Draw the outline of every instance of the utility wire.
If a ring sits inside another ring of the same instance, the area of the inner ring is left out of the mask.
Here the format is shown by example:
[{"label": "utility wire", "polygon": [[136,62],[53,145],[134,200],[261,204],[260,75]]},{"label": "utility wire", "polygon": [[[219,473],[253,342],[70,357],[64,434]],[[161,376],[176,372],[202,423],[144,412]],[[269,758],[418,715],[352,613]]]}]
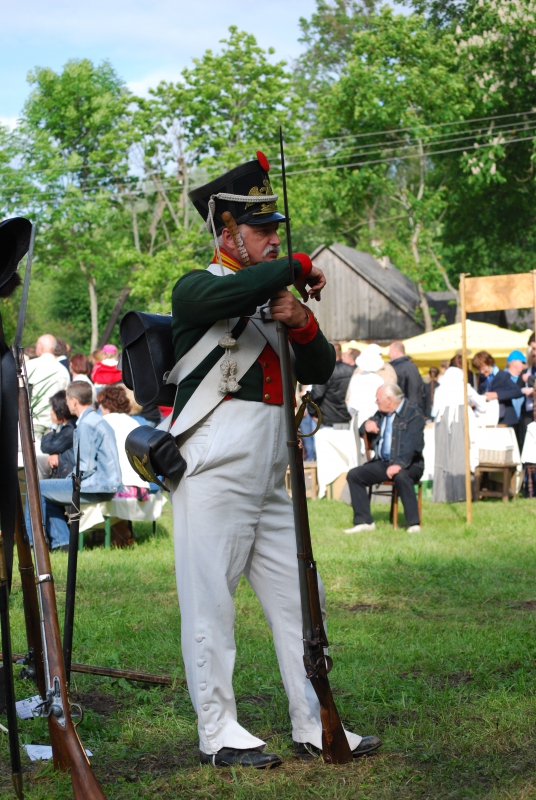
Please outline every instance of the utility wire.
[{"label": "utility wire", "polygon": [[[310,164],[311,160],[332,159],[352,155],[353,153],[367,155],[366,150],[378,148],[370,154],[384,152],[388,150],[401,150],[419,146],[417,142],[410,141],[405,142],[401,141],[396,144],[391,145],[378,142],[354,148],[343,147],[339,150],[329,153],[319,153],[315,155],[309,155],[294,159],[289,158],[289,167],[304,161]],[[509,133],[514,134],[536,130],[536,119],[529,122],[522,128],[512,129],[512,123],[498,126],[491,131],[479,128],[468,131],[465,135],[452,137],[451,133],[436,138],[432,138],[422,143],[426,147],[464,141],[482,136],[492,136],[498,133],[503,136]],[[503,130],[507,127],[511,130]]]},{"label": "utility wire", "polygon": [[[387,158],[363,161],[337,165],[330,165],[303,170],[287,171],[287,176],[311,173],[336,169],[366,166],[374,164],[389,163],[399,160],[404,160],[423,157],[419,154],[405,154],[407,155],[394,156]],[[451,149],[435,151],[424,154],[425,158],[429,158],[435,155],[445,154],[463,151],[467,151],[468,147],[460,147]],[[505,146],[510,144],[527,141],[532,141],[534,137],[514,138],[505,143]],[[496,145],[490,144],[484,144],[473,151],[476,156],[482,149]],[[274,173],[275,176],[279,177],[280,173]]]},{"label": "utility wire", "polygon": [[[428,124],[424,123],[417,123],[413,126],[409,127],[395,129],[391,129],[355,134],[348,134],[333,136],[326,136],[315,139],[306,139],[303,143],[307,145],[317,141],[336,140],[350,138],[359,138],[376,135],[388,134],[412,131],[417,127],[432,129],[453,125],[458,125],[495,120],[526,115],[532,115],[536,114],[536,109],[531,109],[527,111],[517,112],[505,114],[489,116],[449,122]],[[295,143],[291,142],[288,147],[292,147]]]}]

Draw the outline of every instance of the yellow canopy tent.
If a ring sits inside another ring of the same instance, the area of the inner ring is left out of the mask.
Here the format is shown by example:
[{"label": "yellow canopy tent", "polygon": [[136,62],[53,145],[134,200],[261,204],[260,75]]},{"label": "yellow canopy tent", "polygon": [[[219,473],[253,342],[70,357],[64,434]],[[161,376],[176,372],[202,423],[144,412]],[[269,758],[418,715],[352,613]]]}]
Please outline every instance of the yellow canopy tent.
[{"label": "yellow canopy tent", "polygon": [[[512,350],[518,349],[526,353],[528,340],[532,331],[528,330],[521,332],[512,331],[492,324],[473,321],[468,319],[466,323],[467,339],[467,354],[469,363],[474,355],[478,352],[484,350],[491,354],[500,368],[504,368],[507,356]],[[439,366],[442,360],[449,360],[462,349],[462,326],[460,322],[452,325],[439,328],[431,332],[418,335],[404,341],[406,352],[412,359],[419,369],[425,370],[431,366]]]}]

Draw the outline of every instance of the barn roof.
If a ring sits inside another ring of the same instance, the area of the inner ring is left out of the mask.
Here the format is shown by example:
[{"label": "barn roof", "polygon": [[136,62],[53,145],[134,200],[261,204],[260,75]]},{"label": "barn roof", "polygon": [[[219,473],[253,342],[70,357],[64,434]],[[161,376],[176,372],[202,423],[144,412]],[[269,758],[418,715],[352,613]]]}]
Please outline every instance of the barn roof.
[{"label": "barn roof", "polygon": [[323,250],[328,249],[338,257],[354,271],[381,293],[402,311],[414,320],[415,308],[419,305],[420,299],[416,285],[387,260],[385,266],[371,255],[342,244],[332,244],[319,246],[311,255],[312,259]]}]

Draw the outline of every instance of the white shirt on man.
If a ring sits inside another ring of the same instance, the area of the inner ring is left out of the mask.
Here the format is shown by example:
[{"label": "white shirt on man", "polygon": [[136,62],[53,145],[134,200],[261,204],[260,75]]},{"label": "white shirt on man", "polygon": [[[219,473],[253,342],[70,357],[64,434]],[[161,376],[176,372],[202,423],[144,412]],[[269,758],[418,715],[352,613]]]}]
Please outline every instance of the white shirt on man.
[{"label": "white shirt on man", "polygon": [[50,412],[51,408],[49,402],[50,398],[59,391],[66,390],[71,378],[68,372],[52,353],[43,353],[42,355],[29,361],[26,366],[28,381],[31,386],[31,403],[35,434],[38,439],[51,427],[52,421]]}]

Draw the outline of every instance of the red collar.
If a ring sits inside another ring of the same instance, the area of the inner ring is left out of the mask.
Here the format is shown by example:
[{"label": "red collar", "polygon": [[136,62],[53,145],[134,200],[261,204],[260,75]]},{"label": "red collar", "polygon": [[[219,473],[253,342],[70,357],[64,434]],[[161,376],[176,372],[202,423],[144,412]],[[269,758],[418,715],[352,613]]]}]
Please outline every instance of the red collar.
[{"label": "red collar", "polygon": [[[222,249],[220,247],[221,261],[223,266],[235,272],[243,269],[243,266],[232,256]],[[211,263],[219,264],[217,253],[216,249],[214,252],[213,258]]]}]

